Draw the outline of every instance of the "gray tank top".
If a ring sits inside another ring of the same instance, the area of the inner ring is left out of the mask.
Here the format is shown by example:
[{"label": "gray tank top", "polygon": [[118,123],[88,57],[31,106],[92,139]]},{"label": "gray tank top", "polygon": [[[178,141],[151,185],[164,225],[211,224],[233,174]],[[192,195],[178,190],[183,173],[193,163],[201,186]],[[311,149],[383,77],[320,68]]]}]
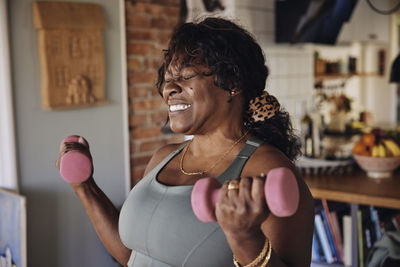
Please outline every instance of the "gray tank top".
[{"label": "gray tank top", "polygon": [[[164,159],[152,170],[132,189],[122,207],[119,219],[119,233],[122,241],[126,247],[132,249],[132,253],[128,263],[128,267],[165,267],[170,266],[209,267],[234,266],[232,259],[233,255],[222,230],[217,223],[204,223],[198,220],[192,211],[190,197],[193,185],[175,186],[167,186],[157,181],[157,176],[166,164],[180,152],[185,144]],[[247,160],[256,149],[264,142],[256,137],[251,137],[246,143],[229,167],[217,178],[222,184],[225,180],[239,177]]]}]

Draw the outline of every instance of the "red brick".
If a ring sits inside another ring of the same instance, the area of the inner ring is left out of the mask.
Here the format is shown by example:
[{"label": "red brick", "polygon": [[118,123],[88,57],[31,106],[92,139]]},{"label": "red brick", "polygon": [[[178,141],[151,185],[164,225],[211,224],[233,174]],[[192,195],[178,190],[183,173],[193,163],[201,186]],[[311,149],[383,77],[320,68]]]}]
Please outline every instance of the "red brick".
[{"label": "red brick", "polygon": [[151,114],[151,122],[156,123],[165,123],[167,120],[168,116],[168,112],[166,111],[162,111],[158,112]]},{"label": "red brick", "polygon": [[148,70],[150,70],[157,71],[162,64],[162,57],[146,57],[144,60],[144,67]]},{"label": "red brick", "polygon": [[141,62],[140,63],[139,59],[135,58],[129,58],[128,61],[128,70],[131,71],[139,70],[143,68],[143,66]]},{"label": "red brick", "polygon": [[164,18],[160,18],[159,17],[155,18],[152,18],[150,23],[151,27],[160,29],[171,28],[170,24],[168,20]]},{"label": "red brick", "polygon": [[155,43],[153,46],[152,54],[155,56],[157,56],[162,57],[164,54],[164,50],[168,48],[168,44],[167,43],[163,44],[159,43]]},{"label": "red brick", "polygon": [[137,101],[133,102],[133,109],[134,111],[149,110],[159,110],[162,104],[163,104],[163,100],[160,98],[154,98],[149,100]]},{"label": "red brick", "polygon": [[158,88],[155,86],[154,85],[151,89],[153,90],[151,90],[152,96],[156,96],[161,97],[158,91]]},{"label": "red brick", "polygon": [[141,43],[128,43],[127,47],[127,51],[128,55],[146,55],[150,54],[154,50],[154,46],[153,44]]},{"label": "red brick", "polygon": [[148,123],[147,117],[149,117],[145,114],[134,114],[129,116],[129,126],[134,126],[134,127],[138,126],[145,125]]},{"label": "red brick", "polygon": [[151,20],[148,16],[134,15],[130,14],[126,16],[126,22],[127,26],[133,26],[147,28],[151,26]]},{"label": "red brick", "polygon": [[154,126],[150,127],[145,127],[135,128],[131,131],[131,135],[133,139],[141,139],[146,138],[157,137],[161,135],[161,127],[159,126]]},{"label": "red brick", "polygon": [[169,26],[168,28],[172,30],[176,27],[179,21],[179,17],[168,17],[168,26]]},{"label": "red brick", "polygon": [[142,97],[146,97],[152,94],[152,89],[151,87],[147,87],[133,86],[128,89],[128,96],[131,98]]},{"label": "red brick", "polygon": [[[131,3],[126,9],[126,15],[128,16],[132,14],[145,14],[145,9],[144,7],[145,3],[140,3],[139,5],[138,1],[135,1],[129,0]],[[132,3],[133,1],[135,3]]]},{"label": "red brick", "polygon": [[[144,152],[151,152],[169,142],[179,142],[184,139],[182,135],[163,135],[161,132],[161,126],[165,123],[167,116],[166,106],[160,97],[154,85],[157,80],[157,70],[161,64],[163,49],[167,48],[168,43],[173,29],[178,22],[180,10],[180,0],[134,0],[136,1],[125,0],[126,16],[126,25],[128,62],[129,96],[128,100],[130,109],[129,124],[131,139],[130,147],[132,164],[131,173],[131,177],[132,185],[136,184],[143,176],[145,168],[150,156],[137,155],[137,153]],[[145,101],[136,98],[149,99]],[[144,138],[148,139],[146,141],[142,140]]]},{"label": "red brick", "polygon": [[163,44],[164,44],[168,43],[171,37],[172,33],[172,31],[166,30],[162,31],[158,34],[158,40]]},{"label": "red brick", "polygon": [[138,149],[135,148],[137,147],[136,144],[131,140],[130,139],[129,146],[129,150],[131,153],[132,156],[132,153],[137,152],[138,152]]},{"label": "red brick", "polygon": [[150,29],[146,29],[128,28],[127,33],[127,39],[130,40],[134,40],[151,41],[156,40],[157,36],[157,34],[155,30]]},{"label": "red brick", "polygon": [[139,10],[147,14],[154,15],[154,16],[158,16],[162,14],[164,10],[164,6],[158,4],[146,3],[137,3],[136,6]]},{"label": "red brick", "polygon": [[163,146],[167,144],[167,141],[165,140],[156,140],[154,141],[150,141],[144,142],[140,144],[140,152],[143,152],[154,151]]},{"label": "red brick", "polygon": [[125,0],[125,11],[128,17],[128,14],[135,14],[136,10],[135,9],[135,4],[134,6],[133,1],[129,0]]},{"label": "red brick", "polygon": [[152,0],[153,3],[157,3],[162,4],[168,6],[172,5],[179,6],[180,6],[180,0]]},{"label": "red brick", "polygon": [[169,17],[174,17],[178,18],[180,14],[180,8],[176,6],[168,6],[164,7],[164,14],[168,16]]},{"label": "red brick", "polygon": [[151,158],[151,156],[141,156],[135,157],[134,155],[132,162],[133,160],[132,164],[134,167],[145,166],[146,166]]},{"label": "red brick", "polygon": [[157,80],[157,73],[153,72],[131,72],[128,74],[129,82],[130,84],[137,83],[150,83],[155,84],[155,83]]}]

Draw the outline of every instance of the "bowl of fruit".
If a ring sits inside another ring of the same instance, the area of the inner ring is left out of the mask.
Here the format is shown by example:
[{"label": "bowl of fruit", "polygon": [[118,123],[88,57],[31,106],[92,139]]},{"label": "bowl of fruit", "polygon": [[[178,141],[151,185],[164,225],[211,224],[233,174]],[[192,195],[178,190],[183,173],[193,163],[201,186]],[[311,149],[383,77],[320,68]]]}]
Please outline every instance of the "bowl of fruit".
[{"label": "bowl of fruit", "polygon": [[385,134],[382,130],[375,129],[368,133],[364,134],[359,142],[355,143],[352,150],[353,156],[358,165],[366,172],[368,177],[373,178],[386,178],[391,177],[393,172],[400,164],[400,147],[396,141]]}]

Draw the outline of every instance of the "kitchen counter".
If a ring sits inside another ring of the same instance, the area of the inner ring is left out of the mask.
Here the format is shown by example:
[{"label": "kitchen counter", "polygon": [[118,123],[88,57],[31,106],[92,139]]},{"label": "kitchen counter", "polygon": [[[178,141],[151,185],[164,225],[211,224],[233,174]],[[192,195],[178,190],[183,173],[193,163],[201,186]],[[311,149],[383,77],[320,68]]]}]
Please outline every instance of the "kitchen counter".
[{"label": "kitchen counter", "polygon": [[365,173],[361,171],[339,175],[305,175],[304,179],[309,187],[314,198],[319,199],[324,199],[333,201],[344,202],[366,205],[371,205],[388,208],[400,209],[400,172],[395,172],[392,178],[374,179],[368,178]]}]

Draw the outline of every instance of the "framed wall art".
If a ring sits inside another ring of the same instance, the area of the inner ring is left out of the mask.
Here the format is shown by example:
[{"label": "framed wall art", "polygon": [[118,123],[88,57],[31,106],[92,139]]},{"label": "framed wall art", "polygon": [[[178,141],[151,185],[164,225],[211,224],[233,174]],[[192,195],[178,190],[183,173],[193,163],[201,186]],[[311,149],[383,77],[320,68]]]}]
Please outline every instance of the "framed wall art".
[{"label": "framed wall art", "polygon": [[102,32],[106,27],[103,13],[101,7],[96,4],[64,2],[41,2],[33,2],[33,11],[34,25],[37,30],[41,75],[42,107],[47,110],[65,109],[101,105],[106,104],[105,91],[105,65]]}]

